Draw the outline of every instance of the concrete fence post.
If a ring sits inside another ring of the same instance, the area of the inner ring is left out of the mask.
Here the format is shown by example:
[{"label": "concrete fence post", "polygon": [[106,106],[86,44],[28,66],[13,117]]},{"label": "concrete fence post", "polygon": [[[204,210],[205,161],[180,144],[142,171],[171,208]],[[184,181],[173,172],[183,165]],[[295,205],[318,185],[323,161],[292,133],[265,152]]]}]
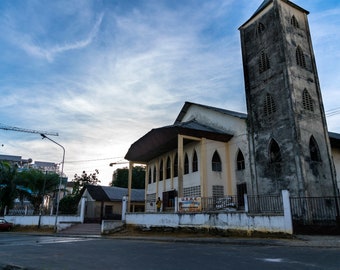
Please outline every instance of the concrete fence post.
[{"label": "concrete fence post", "polygon": [[248,198],[247,194],[242,195],[244,196],[244,202],[245,212],[248,213],[249,211],[248,202]]},{"label": "concrete fence post", "polygon": [[175,213],[179,212],[178,211],[178,197],[175,197]]},{"label": "concrete fence post", "polygon": [[293,227],[291,209],[290,202],[290,198],[289,191],[287,190],[282,190],[283,209],[284,211],[284,220],[286,233],[291,234],[293,234]]},{"label": "concrete fence post", "polygon": [[126,215],[128,203],[128,196],[124,196],[122,200],[122,221],[125,221],[126,219]]},{"label": "concrete fence post", "polygon": [[84,223],[85,213],[86,197],[82,197],[81,200],[80,215],[80,219],[81,223]]}]

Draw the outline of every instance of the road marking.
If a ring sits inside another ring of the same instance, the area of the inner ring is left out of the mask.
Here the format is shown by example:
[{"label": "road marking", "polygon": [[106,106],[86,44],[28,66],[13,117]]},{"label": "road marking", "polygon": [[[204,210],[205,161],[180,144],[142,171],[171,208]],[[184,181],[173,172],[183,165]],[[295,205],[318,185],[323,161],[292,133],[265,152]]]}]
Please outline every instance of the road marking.
[{"label": "road marking", "polygon": [[44,237],[30,238],[27,239],[19,237],[11,239],[8,241],[0,241],[0,245],[1,247],[6,246],[12,246],[31,245],[41,245],[48,244],[69,243],[75,242],[90,241],[96,239],[94,238],[85,238],[65,237],[50,237],[42,236]]},{"label": "road marking", "polygon": [[283,262],[283,259],[279,258],[264,258],[263,260],[267,262],[270,262],[279,263]]}]

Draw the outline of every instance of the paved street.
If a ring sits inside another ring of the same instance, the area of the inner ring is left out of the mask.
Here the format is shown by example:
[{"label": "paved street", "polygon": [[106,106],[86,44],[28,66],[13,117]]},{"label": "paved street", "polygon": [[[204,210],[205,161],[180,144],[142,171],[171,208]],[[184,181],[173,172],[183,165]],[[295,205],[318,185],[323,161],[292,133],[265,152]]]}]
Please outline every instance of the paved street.
[{"label": "paved street", "polygon": [[16,266],[22,269],[129,269],[148,270],[157,269],[161,270],[172,269],[241,269],[339,269],[340,263],[340,248],[325,248],[282,245],[259,244],[247,242],[236,244],[226,244],[209,242],[205,243],[192,241],[177,242],[173,241],[141,240],[107,238],[63,237],[29,235],[16,233],[0,233],[0,269],[5,269],[6,265]]}]

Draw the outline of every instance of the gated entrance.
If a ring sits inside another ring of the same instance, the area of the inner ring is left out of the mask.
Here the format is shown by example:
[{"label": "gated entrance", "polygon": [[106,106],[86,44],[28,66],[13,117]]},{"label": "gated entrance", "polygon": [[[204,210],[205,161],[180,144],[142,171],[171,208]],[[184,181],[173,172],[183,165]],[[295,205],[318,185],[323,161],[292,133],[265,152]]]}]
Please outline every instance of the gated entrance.
[{"label": "gated entrance", "polygon": [[340,214],[339,209],[340,201],[340,197],[291,197],[290,199],[292,216],[293,224],[293,230],[295,234],[340,234]]}]

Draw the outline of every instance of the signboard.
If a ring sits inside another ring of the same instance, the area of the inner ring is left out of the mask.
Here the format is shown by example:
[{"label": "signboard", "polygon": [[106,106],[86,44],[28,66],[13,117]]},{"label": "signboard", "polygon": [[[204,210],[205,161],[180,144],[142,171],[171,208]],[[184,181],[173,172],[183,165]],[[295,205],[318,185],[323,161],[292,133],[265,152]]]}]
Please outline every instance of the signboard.
[{"label": "signboard", "polygon": [[178,198],[178,211],[181,212],[200,212],[202,208],[201,205],[201,197],[181,197],[183,198]]}]

